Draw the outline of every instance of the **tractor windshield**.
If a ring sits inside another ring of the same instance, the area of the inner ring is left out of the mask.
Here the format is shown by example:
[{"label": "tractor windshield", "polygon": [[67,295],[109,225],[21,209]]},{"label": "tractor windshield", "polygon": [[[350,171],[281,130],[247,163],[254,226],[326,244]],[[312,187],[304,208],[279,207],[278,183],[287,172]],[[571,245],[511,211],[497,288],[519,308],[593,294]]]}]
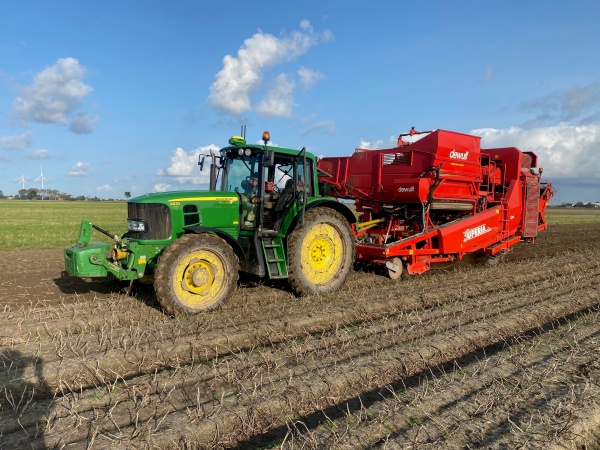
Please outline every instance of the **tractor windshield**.
[{"label": "tractor windshield", "polygon": [[258,183],[258,174],[259,170],[258,161],[258,157],[251,157],[235,155],[231,155],[225,160],[224,173],[221,190],[226,191],[234,191],[249,196],[248,192],[257,187]]}]

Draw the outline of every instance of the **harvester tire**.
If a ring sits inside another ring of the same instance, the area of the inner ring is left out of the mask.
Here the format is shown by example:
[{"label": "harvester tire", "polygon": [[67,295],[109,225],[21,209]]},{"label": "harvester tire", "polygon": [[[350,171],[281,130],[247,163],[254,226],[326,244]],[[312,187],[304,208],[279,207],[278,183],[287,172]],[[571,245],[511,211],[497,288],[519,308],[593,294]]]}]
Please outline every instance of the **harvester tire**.
[{"label": "harvester tire", "polygon": [[345,281],[353,265],[355,250],[351,229],[345,217],[336,211],[329,208],[318,207],[306,212],[302,226],[294,230],[288,237],[288,281],[297,295],[322,294],[334,291],[340,288]]},{"label": "harvester tire", "polygon": [[494,266],[504,260],[506,253],[498,253],[500,254],[492,255],[480,254],[476,255],[476,262],[481,265],[489,267]]},{"label": "harvester tire", "polygon": [[231,293],[237,285],[239,265],[237,258],[230,246],[222,239],[214,235],[208,234],[186,234],[169,245],[160,257],[156,266],[154,285],[158,301],[165,310],[171,315],[184,314],[194,314],[217,308]]}]

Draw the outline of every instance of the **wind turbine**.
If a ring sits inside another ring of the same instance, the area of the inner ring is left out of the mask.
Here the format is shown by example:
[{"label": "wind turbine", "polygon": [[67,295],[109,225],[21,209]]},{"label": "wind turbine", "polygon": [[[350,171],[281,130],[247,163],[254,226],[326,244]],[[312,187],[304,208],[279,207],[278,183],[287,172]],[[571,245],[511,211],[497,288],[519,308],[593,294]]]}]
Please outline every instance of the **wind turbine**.
[{"label": "wind turbine", "polygon": [[23,174],[22,173],[21,179],[17,181],[17,182],[22,184],[22,189],[25,189],[26,179],[25,179]]},{"label": "wind turbine", "polygon": [[[21,178],[16,182],[22,184],[22,190],[26,190],[25,189],[26,180],[23,174],[22,174]],[[19,199],[22,199],[21,196],[20,192],[19,195]]]},{"label": "wind turbine", "polygon": [[44,200],[44,181],[49,181],[43,176],[43,172],[41,166],[40,169],[40,176],[34,181],[41,181],[41,188],[42,196],[42,200]]}]

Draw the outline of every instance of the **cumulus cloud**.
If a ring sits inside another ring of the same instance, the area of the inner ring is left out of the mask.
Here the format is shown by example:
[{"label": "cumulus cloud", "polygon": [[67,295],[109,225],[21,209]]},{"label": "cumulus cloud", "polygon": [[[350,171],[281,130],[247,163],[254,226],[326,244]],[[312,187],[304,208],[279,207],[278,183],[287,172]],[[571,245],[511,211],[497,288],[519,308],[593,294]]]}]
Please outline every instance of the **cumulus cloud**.
[{"label": "cumulus cloud", "polygon": [[226,55],[223,59],[223,67],[217,75],[210,89],[209,100],[212,106],[222,112],[239,115],[252,109],[250,95],[260,88],[265,71],[285,61],[292,61],[304,54],[313,46],[331,39],[333,35],[328,31],[321,33],[315,33],[308,20],[303,20],[300,25],[300,31],[294,31],[290,34],[279,37],[260,31],[244,41],[236,56]]},{"label": "cumulus cloud", "polygon": [[84,100],[94,89],[83,81],[86,75],[86,70],[76,58],[60,58],[55,63],[35,75],[32,85],[21,87],[19,97],[12,103],[12,117],[25,125],[32,122],[67,125],[75,132],[89,133],[93,129],[94,121],[84,113],[76,114]]},{"label": "cumulus cloud", "polygon": [[166,183],[157,183],[159,184],[155,184],[153,188],[153,192],[166,192],[170,190],[171,187],[172,186]]},{"label": "cumulus cloud", "polygon": [[304,88],[307,89],[311,88],[313,85],[325,78],[324,74],[320,72],[311,70],[305,67],[301,67],[298,71],[298,75],[301,83]]},{"label": "cumulus cloud", "polygon": [[261,116],[268,117],[290,117],[292,113],[293,103],[293,92],[295,85],[295,83],[287,78],[285,74],[280,74],[274,81],[273,85],[269,90],[266,97],[261,101],[257,107],[257,111]]},{"label": "cumulus cloud", "polygon": [[97,188],[98,191],[101,191],[106,192],[111,191],[114,189],[113,186],[112,186],[108,184],[105,184]]},{"label": "cumulus cloud", "polygon": [[[208,184],[209,180],[209,164],[205,164],[203,172],[200,172],[198,164],[200,154],[205,155],[209,154],[210,150],[217,152],[221,149],[213,144],[206,146],[197,148],[197,149],[187,152],[181,148],[176,148],[173,152],[171,159],[171,163],[169,167],[158,171],[158,175],[162,176],[166,175],[174,177],[177,182],[181,184],[189,183],[194,184]],[[162,186],[162,184],[156,184],[155,186]]]},{"label": "cumulus cloud", "polygon": [[86,113],[78,113],[69,124],[69,130],[76,134],[91,134],[93,131],[99,120],[97,116],[91,116]]},{"label": "cumulus cloud", "polygon": [[[398,136],[390,136],[388,140],[382,140],[382,139],[374,141],[361,140],[358,148],[379,150],[382,149],[389,149],[396,148],[398,144]],[[426,134],[416,134],[412,136],[403,136],[402,140],[406,142],[413,143],[426,136]]]},{"label": "cumulus cloud", "polygon": [[358,148],[367,149],[371,149],[376,150],[393,148],[397,146],[397,136],[392,136],[387,140],[382,140],[382,139],[374,141],[368,141],[361,138]]},{"label": "cumulus cloud", "polygon": [[17,150],[15,151],[23,150],[29,147],[31,143],[31,132],[27,131],[19,135],[15,135],[7,136],[0,138],[0,147],[7,150]]},{"label": "cumulus cloud", "polygon": [[597,156],[600,152],[600,125],[586,125],[578,126],[562,124],[557,126],[526,129],[514,127],[500,130],[489,128],[472,130],[471,133],[482,137],[482,148],[509,147],[517,147],[523,151],[531,151],[537,154],[539,158],[539,165],[544,168],[544,176],[552,180],[560,179],[571,180],[586,180],[598,182],[600,178],[600,160]]},{"label": "cumulus cloud", "polygon": [[78,177],[87,175],[90,165],[89,163],[79,162],[78,162],[66,173],[70,176],[74,176]]},{"label": "cumulus cloud", "polygon": [[37,159],[35,160],[44,159],[48,159],[52,157],[52,155],[49,150],[45,149],[41,149],[30,152],[27,156],[28,159]]}]

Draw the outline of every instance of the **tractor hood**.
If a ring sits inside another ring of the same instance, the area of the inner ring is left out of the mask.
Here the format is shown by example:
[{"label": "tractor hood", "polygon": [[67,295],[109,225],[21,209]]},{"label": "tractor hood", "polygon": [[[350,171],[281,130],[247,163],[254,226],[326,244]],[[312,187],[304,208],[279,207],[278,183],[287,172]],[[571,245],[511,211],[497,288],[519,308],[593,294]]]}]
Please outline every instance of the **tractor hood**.
[{"label": "tractor hood", "polygon": [[218,229],[237,237],[239,214],[239,195],[235,192],[209,191],[174,191],[170,192],[148,194],[132,199],[128,202],[128,221],[131,225],[136,222],[144,222],[147,232],[138,232],[130,226],[134,238],[144,240],[171,240],[184,234],[187,228],[201,227]]}]

